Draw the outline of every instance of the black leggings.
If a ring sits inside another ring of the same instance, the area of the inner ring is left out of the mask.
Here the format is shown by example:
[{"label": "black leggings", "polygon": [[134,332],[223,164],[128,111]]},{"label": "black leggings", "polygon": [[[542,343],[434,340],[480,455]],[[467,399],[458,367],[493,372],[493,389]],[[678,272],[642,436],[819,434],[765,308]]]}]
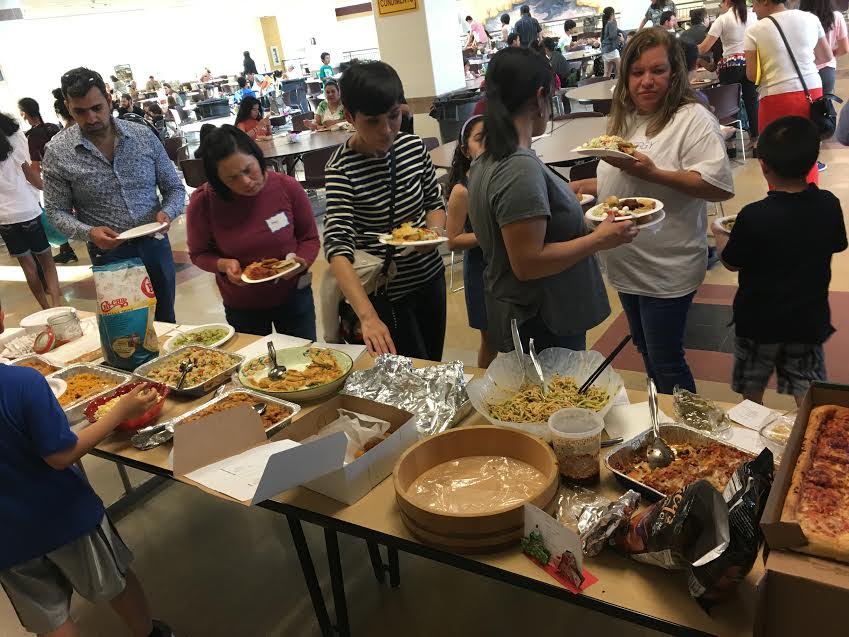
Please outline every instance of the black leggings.
[{"label": "black leggings", "polygon": [[387,326],[399,355],[441,362],[446,328],[446,288],[444,276],[441,271],[440,274],[403,297],[393,301],[371,298],[380,318]]},{"label": "black leggings", "polygon": [[734,66],[720,69],[718,73],[720,84],[725,85],[736,83],[740,84],[742,88],[742,96],[749,123],[749,134],[751,139],[756,139],[758,135],[758,97],[756,85],[746,77],[746,66]]}]

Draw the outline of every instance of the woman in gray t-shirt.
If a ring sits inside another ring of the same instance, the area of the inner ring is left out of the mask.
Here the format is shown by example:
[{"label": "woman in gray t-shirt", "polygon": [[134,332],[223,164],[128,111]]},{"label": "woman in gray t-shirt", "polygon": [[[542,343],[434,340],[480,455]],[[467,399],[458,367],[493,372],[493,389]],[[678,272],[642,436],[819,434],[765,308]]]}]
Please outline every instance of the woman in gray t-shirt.
[{"label": "woman in gray t-shirt", "polygon": [[603,221],[593,233],[587,233],[583,213],[573,191],[546,167],[530,147],[532,137],[543,133],[550,114],[551,69],[546,59],[532,50],[509,48],[494,55],[486,75],[487,107],[485,118],[485,152],[471,167],[469,189],[469,214],[487,264],[485,275],[488,323],[491,344],[504,352],[512,350],[510,319],[517,318],[523,343],[533,336],[538,349],[556,346],[582,351],[586,346],[586,331],[605,319],[610,311],[595,253],[632,241],[638,231],[632,222]]}]

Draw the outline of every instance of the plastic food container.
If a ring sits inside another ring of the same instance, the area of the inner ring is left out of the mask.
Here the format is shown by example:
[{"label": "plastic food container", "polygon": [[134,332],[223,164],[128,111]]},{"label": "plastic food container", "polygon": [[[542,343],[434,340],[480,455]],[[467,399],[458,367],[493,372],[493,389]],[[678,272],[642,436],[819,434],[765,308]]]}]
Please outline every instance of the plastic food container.
[{"label": "plastic food container", "polygon": [[566,408],[553,413],[548,420],[548,427],[554,452],[557,458],[561,475],[574,482],[589,484],[599,481],[600,473],[600,451],[601,433],[604,427],[604,422],[601,416],[592,411],[580,408]]},{"label": "plastic food container", "polygon": [[90,402],[86,408],[84,414],[90,423],[96,422],[95,416],[98,409],[104,404],[117,397],[125,395],[141,384],[147,384],[156,389],[160,396],[159,400],[144,414],[138,418],[122,421],[116,428],[121,431],[134,431],[146,425],[156,419],[162,411],[166,399],[171,389],[161,384],[140,381],[126,384],[116,390],[109,392]]}]

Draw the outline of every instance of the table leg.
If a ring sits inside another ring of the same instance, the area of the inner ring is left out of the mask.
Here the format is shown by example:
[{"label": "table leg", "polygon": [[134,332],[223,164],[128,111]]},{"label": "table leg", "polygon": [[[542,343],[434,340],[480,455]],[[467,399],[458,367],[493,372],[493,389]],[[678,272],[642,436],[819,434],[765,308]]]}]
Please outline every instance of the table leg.
[{"label": "table leg", "polygon": [[385,568],[380,551],[379,546],[376,542],[367,540],[366,542],[374,574],[377,581],[382,585],[385,581]]},{"label": "table leg", "polygon": [[375,577],[379,583],[383,584],[385,581],[386,573],[389,572],[389,583],[392,588],[397,588],[400,584],[400,569],[397,549],[393,547],[387,546],[388,563],[384,563],[380,550],[380,545],[371,540],[366,540],[368,551]]},{"label": "table leg", "polygon": [[338,543],[338,537],[335,530],[324,528],[324,533],[333,593],[336,619],[336,633],[342,637],[350,637],[350,631],[346,597],[344,585],[344,580]]},{"label": "table leg", "polygon": [[388,546],[387,548],[388,556],[390,584],[391,588],[398,588],[400,585],[400,568],[398,552],[397,548]]},{"label": "table leg", "polygon": [[309,549],[300,520],[292,516],[286,515],[292,537],[298,556],[304,578],[306,582],[321,633],[325,637],[332,637],[334,630],[330,620]]}]

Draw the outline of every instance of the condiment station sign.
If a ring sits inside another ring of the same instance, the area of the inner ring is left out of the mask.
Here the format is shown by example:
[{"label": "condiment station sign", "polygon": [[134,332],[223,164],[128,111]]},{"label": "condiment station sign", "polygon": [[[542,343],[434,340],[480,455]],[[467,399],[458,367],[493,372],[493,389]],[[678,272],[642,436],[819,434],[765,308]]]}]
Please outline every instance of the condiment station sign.
[{"label": "condiment station sign", "polygon": [[381,16],[393,15],[399,13],[416,10],[417,8],[417,0],[377,0],[378,11]]}]

